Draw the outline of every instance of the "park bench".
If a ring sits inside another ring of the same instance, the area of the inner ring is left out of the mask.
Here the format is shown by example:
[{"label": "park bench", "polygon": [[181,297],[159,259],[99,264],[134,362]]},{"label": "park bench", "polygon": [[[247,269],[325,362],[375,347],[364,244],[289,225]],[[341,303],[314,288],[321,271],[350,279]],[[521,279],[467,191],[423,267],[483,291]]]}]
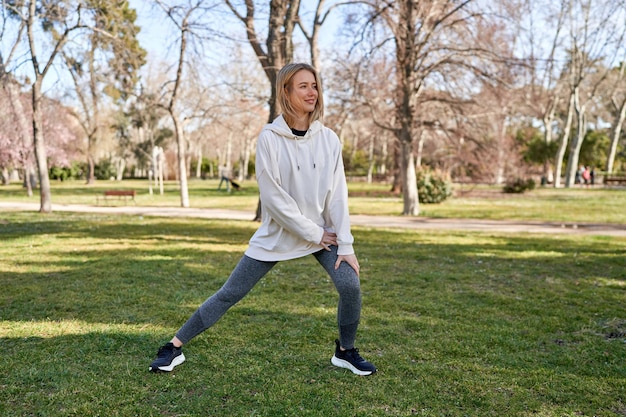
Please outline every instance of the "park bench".
[{"label": "park bench", "polygon": [[[105,202],[110,198],[116,198],[119,200],[123,199],[126,204],[129,197],[136,205],[135,199],[136,191],[134,190],[105,190],[102,196]],[[96,198],[99,205],[100,196]]]},{"label": "park bench", "polygon": [[626,185],[626,176],[605,176],[603,180],[604,185]]}]

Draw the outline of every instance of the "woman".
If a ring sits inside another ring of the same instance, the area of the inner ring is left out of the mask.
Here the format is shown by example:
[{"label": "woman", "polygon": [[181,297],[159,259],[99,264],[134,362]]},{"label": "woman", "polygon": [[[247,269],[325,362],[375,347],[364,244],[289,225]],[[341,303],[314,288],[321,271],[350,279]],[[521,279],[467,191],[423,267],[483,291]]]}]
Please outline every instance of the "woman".
[{"label": "woman", "polygon": [[211,326],[232,306],[242,299],[277,262],[301,257],[312,254],[329,274],[339,293],[338,319],[339,335],[331,362],[336,366],[348,369],[358,375],[369,375],[377,371],[375,366],[362,358],[354,347],[361,307],[359,272],[360,267],[352,246],[347,198],[347,188],[341,153],[341,145],[335,133],[322,125],[323,99],[319,77],[315,69],[308,64],[287,64],[277,75],[277,100],[282,112],[272,123],[265,126],[258,138],[256,157],[256,173],[262,206],[262,223],[251,239],[247,250],[222,288],[204,302],[168,343],[159,349],[157,357],[150,366],[151,371],[169,371],[186,360],[180,347]]}]

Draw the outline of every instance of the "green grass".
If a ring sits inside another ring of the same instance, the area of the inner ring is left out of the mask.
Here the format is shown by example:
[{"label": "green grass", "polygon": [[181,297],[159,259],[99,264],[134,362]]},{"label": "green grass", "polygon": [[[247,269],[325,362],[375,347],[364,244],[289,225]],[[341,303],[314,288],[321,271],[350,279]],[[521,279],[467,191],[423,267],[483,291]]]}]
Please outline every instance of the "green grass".
[{"label": "green grass", "polygon": [[223,283],[242,253],[257,224],[250,222],[60,213],[49,214],[0,212],[0,334],[3,358],[0,362],[0,416],[573,416],[626,416],[626,237],[546,235],[355,229],[356,247],[362,267],[363,315],[357,343],[363,355],[379,366],[379,374],[363,378],[330,366],[335,330],[336,293],[329,280],[312,258],[280,263],[215,326],[186,345],[187,362],[171,374],[149,374],[146,369],[160,344],[167,340],[205,298]]},{"label": "green grass", "polygon": [[[52,204],[80,204],[95,205],[99,203],[104,204],[102,197],[104,191],[111,189],[134,189],[137,193],[135,200],[136,204],[141,206],[172,207],[180,207],[180,195],[178,183],[174,181],[168,181],[164,183],[164,194],[160,196],[158,188],[152,187],[152,194],[150,194],[148,181],[132,180],[126,180],[121,182],[111,181],[98,181],[90,185],[78,181],[58,182],[53,181],[51,184]],[[258,188],[255,182],[251,181],[244,183],[241,190],[227,194],[224,188],[220,191],[216,190],[220,181],[214,180],[190,180],[188,188],[191,207],[217,208],[225,208],[255,211],[258,200]],[[29,198],[19,184],[13,184],[0,187],[0,201],[33,202],[39,202],[38,189],[33,197]],[[113,198],[106,202],[110,205],[123,205],[124,201]]]},{"label": "green grass", "polygon": [[439,205],[422,205],[422,211],[421,215],[429,217],[450,218],[473,218],[495,220],[509,219],[514,220],[567,222],[590,223],[605,223],[626,224],[626,189],[612,189],[599,186],[592,189],[578,188],[566,189],[540,188],[524,194],[503,194],[498,188],[490,187],[483,190],[479,189],[468,190],[465,194],[461,189],[457,190],[457,197],[450,199]]},{"label": "green grass", "polygon": [[[440,204],[422,204],[420,216],[436,218],[469,218],[495,220],[510,220],[626,224],[626,189],[612,189],[599,186],[592,189],[581,188],[565,189],[542,188],[520,195],[503,194],[500,187],[455,185],[455,196]],[[157,189],[150,195],[147,181],[127,180],[122,182],[98,181],[91,186],[80,182],[52,182],[52,200],[54,204],[79,204],[96,205],[97,199],[107,189],[133,189],[137,191],[136,204],[142,206],[161,206],[180,207],[180,197],[177,184],[173,182],[166,182],[163,195],[159,195]],[[190,207],[203,208],[225,208],[255,212],[258,202],[258,188],[254,181],[245,181],[241,190],[230,194],[217,190],[218,180],[190,180],[189,186]],[[389,193],[389,184],[370,184],[355,182],[349,184],[350,198],[350,213],[358,214],[401,215],[403,208],[401,196]],[[30,202],[39,203],[39,195],[28,198],[19,183],[0,187],[0,201]],[[123,201],[111,200],[107,204],[122,205]]]}]

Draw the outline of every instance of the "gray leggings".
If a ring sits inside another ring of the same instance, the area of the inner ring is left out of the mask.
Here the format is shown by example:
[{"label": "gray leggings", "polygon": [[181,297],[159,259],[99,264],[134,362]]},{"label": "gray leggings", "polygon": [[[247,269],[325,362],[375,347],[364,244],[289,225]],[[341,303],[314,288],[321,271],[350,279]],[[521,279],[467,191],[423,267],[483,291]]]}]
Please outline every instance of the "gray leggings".
[{"label": "gray leggings", "polygon": [[[266,262],[256,260],[244,255],[239,262],[224,285],[203,303],[178,331],[175,336],[182,342],[186,343],[196,336],[209,328],[219,320],[227,310],[243,298],[255,285],[277,262]],[[334,267],[337,257],[337,246],[331,246],[331,251],[321,250],[313,254],[332,279],[339,294],[339,302],[337,316],[341,346],[347,349],[353,348],[360,317],[361,303],[360,281],[355,271],[346,262],[342,262],[336,271]]]}]

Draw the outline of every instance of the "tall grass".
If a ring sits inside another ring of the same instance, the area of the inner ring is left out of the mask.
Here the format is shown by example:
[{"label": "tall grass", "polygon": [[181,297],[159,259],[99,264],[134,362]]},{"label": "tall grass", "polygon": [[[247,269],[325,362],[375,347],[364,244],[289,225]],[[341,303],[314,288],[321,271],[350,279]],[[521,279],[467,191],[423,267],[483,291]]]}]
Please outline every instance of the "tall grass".
[{"label": "tall grass", "polygon": [[203,300],[223,283],[242,253],[257,224],[250,222],[58,213],[49,214],[0,212],[0,331],[2,354],[0,365],[0,416],[575,416],[626,416],[626,313],[625,302],[626,238],[421,231],[355,229],[356,247],[362,267],[363,313],[357,344],[363,356],[375,363],[381,371],[370,377],[359,377],[330,365],[335,335],[336,293],[329,280],[312,258],[280,263],[214,327],[186,345],[187,362],[168,375],[146,372],[158,346],[169,338]]}]

